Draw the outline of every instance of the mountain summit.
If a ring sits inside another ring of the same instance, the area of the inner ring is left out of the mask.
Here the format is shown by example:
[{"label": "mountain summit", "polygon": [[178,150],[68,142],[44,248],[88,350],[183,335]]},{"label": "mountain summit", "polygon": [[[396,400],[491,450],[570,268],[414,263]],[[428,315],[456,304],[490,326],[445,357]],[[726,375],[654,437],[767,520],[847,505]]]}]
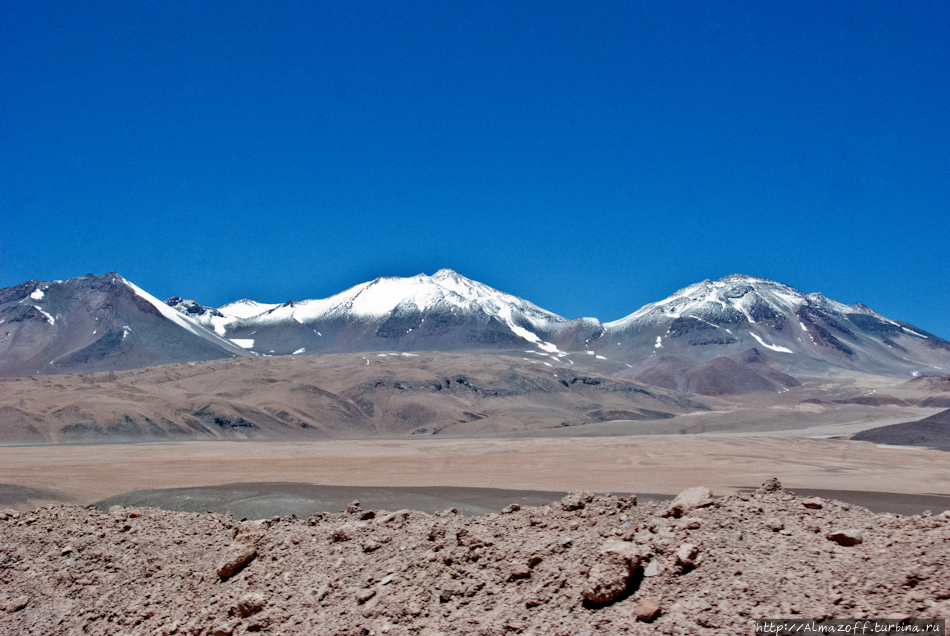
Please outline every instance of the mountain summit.
[{"label": "mountain summit", "polygon": [[423,274],[408,278],[382,277],[356,286],[326,299],[294,301],[274,306],[243,300],[241,307],[263,309],[257,313],[232,311],[234,304],[221,307],[224,320],[207,311],[197,318],[221,334],[240,342],[249,343],[254,351],[267,354],[320,353],[351,351],[406,351],[418,349],[450,350],[517,349],[534,347],[554,353],[559,348],[549,339],[570,331],[577,323],[542,309],[527,301],[467,278],[450,269],[441,269],[431,276]]},{"label": "mountain summit", "polygon": [[0,375],[24,375],[115,370],[178,362],[248,355],[233,342],[216,334],[184,313],[176,311],[113,271],[101,276],[89,275],[65,281],[31,281],[0,291]]},{"label": "mountain summit", "polygon": [[[755,371],[769,386],[788,387],[784,374],[826,375],[840,369],[894,376],[941,374],[950,371],[950,343],[908,323],[888,319],[862,304],[846,305],[816,293],[806,294],[776,281],[738,274],[692,284],[617,321],[603,324],[595,318],[568,320],[520,298],[469,279],[448,268],[429,276],[383,277],[353,287],[328,298],[265,304],[244,298],[215,309],[176,296],[163,303],[115,273],[54,282],[32,281],[0,291],[0,376],[120,369],[228,356],[415,351],[503,352],[524,356],[553,368],[573,365],[578,357],[610,374],[672,378],[679,384],[687,372],[693,383],[739,365]],[[750,349],[767,356],[766,362],[748,362]],[[691,365],[708,365],[700,371],[689,371]],[[747,387],[759,383],[750,376]]]},{"label": "mountain summit", "polygon": [[605,324],[606,334],[599,346],[623,357],[637,357],[648,351],[650,357],[675,356],[702,362],[721,356],[735,355],[750,348],[765,350],[787,369],[799,372],[822,372],[831,367],[888,375],[945,372],[950,360],[950,343],[910,324],[886,318],[862,304],[845,305],[817,293],[806,294],[776,281],[738,274],[714,281],[706,280],[689,286],[660,301],[648,304],[625,318]]}]

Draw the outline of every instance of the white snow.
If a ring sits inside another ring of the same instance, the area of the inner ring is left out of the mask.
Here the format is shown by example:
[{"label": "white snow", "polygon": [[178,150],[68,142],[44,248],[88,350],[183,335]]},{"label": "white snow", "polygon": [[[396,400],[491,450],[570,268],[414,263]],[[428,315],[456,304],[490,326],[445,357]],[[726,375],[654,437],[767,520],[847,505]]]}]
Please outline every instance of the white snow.
[{"label": "white snow", "polygon": [[918,337],[922,338],[927,339],[927,336],[923,335],[905,327],[901,328],[906,332]]},{"label": "white snow", "polygon": [[295,355],[300,354],[305,352],[307,350],[304,348],[300,348],[292,353],[292,355]]},{"label": "white snow", "polygon": [[231,342],[245,349],[251,349],[254,345],[254,339],[231,339]]},{"label": "white snow", "polygon": [[51,324],[55,324],[55,319],[52,315],[45,311],[41,308],[37,306],[34,306],[37,310],[43,314],[49,322]]},{"label": "white snow", "polygon": [[280,305],[260,303],[249,299],[242,299],[219,307],[218,311],[229,317],[242,319],[252,317],[278,307]]},{"label": "white snow", "polygon": [[587,352],[586,350],[586,354],[591,355],[595,355],[596,353],[597,352],[593,351],[588,350]]},{"label": "white snow", "polygon": [[123,334],[122,338],[123,340],[128,336],[131,331],[131,326],[130,328],[127,324],[126,326],[123,326]]},{"label": "white snow", "polygon": [[657,336],[656,341],[654,348],[662,348],[662,336]]},{"label": "white snow", "polygon": [[405,357],[418,357],[418,355],[417,354],[405,353],[400,354]]},{"label": "white snow", "polygon": [[601,355],[596,355],[595,358],[598,359],[602,360],[606,360],[607,358]]},{"label": "white snow", "polygon": [[166,318],[196,335],[204,337],[202,330],[199,325],[176,310],[170,307],[153,296],[149,294],[128,280],[123,279],[125,283],[133,289],[135,293],[150,303]]},{"label": "white snow", "polygon": [[30,294],[30,298],[34,299],[35,300],[42,300],[45,294],[44,295],[44,290],[38,288]]},{"label": "white snow", "polygon": [[787,348],[776,345],[772,345],[765,343],[761,337],[753,332],[749,331],[750,335],[754,337],[761,345],[769,349],[774,351],[781,352],[793,353],[793,351]]}]

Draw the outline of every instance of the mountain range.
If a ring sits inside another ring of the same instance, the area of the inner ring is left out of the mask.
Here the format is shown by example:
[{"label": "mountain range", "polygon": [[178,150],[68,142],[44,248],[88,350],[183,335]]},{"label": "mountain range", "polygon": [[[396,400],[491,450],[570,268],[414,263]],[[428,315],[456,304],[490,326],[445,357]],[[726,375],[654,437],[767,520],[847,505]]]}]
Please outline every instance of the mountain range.
[{"label": "mountain range", "polygon": [[846,370],[900,377],[950,373],[950,343],[911,324],[882,316],[863,304],[845,305],[817,293],[806,294],[775,281],[739,274],[693,284],[616,321],[604,323],[595,318],[568,319],[444,268],[431,276],[386,277],[363,283],[328,298],[268,304],[242,299],[214,309],[176,296],[163,303],[115,272],[60,281],[30,281],[0,291],[0,375],[10,377],[129,369],[163,364],[234,357],[369,352],[442,351],[513,354],[552,368],[570,367],[581,360],[601,373],[689,392],[717,394],[717,375],[742,376],[737,385],[752,390],[783,390],[794,384],[796,375],[827,375]]}]

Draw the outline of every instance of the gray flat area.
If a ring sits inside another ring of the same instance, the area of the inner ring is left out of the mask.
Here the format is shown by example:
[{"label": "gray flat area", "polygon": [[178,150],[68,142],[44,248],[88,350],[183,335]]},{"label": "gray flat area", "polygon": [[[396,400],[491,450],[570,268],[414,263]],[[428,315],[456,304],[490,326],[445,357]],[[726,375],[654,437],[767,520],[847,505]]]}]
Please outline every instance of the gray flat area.
[{"label": "gray flat area", "polygon": [[[261,519],[294,514],[304,519],[315,512],[342,512],[351,501],[359,500],[364,510],[389,510],[411,509],[429,513],[454,508],[461,514],[471,516],[498,512],[510,504],[525,506],[542,506],[561,499],[566,492],[453,487],[385,487],[329,486],[288,482],[240,483],[217,486],[133,491],[98,501],[94,505],[106,512],[110,506],[150,507],[189,512],[213,512],[233,515],[236,519]],[[652,501],[673,499],[668,495],[638,494],[638,501]],[[611,493],[625,496],[630,493]]]},{"label": "gray flat area", "polygon": [[62,494],[55,491],[42,489],[33,488],[12,484],[0,483],[0,507],[6,507],[33,501],[58,500],[62,499]]},{"label": "gray flat area", "polygon": [[[461,514],[471,516],[496,513],[513,503],[523,506],[542,506],[561,499],[566,492],[452,487],[385,487],[329,486],[290,482],[239,483],[217,486],[133,491],[99,501],[94,504],[103,511],[114,505],[133,507],[153,507],[186,512],[213,512],[232,515],[236,519],[260,519],[295,514],[302,519],[316,512],[341,513],[351,501],[359,500],[364,510],[388,510],[411,509],[430,513],[455,508]],[[920,514],[927,510],[937,513],[950,508],[950,496],[934,494],[908,494],[844,490],[788,489],[801,497],[814,496],[842,501],[867,508],[875,512],[887,512],[905,515]],[[648,493],[636,493],[639,502],[672,500],[673,496]],[[750,492],[755,488],[740,488],[741,491]],[[633,493],[611,493],[615,495],[627,496]]]},{"label": "gray flat area", "polygon": [[[834,490],[821,489],[789,488],[788,491],[803,497],[818,497],[840,501],[864,507],[874,512],[881,513],[892,513],[904,515],[918,515],[929,509],[934,515],[950,508],[950,496],[935,494],[908,494],[866,491]],[[739,488],[743,492],[752,492],[755,488]]]}]

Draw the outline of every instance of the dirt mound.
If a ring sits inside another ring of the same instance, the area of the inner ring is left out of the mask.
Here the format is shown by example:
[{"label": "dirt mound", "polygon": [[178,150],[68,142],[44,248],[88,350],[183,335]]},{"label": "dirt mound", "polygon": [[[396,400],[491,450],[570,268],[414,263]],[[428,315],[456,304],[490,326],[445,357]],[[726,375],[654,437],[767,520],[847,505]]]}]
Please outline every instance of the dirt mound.
[{"label": "dirt mound", "polygon": [[674,501],[638,505],[632,499],[573,492],[558,503],[537,507],[508,506],[502,513],[467,518],[450,511],[436,513],[371,511],[354,502],[344,513],[240,523],[229,516],[114,507],[106,515],[90,507],[54,506],[27,513],[0,513],[0,627],[2,634],[150,634],[237,635],[249,633],[351,635],[404,634],[523,634],[753,633],[755,617],[884,617],[890,615],[946,617],[950,604],[950,513],[909,517],[881,514],[831,500],[795,497],[772,480],[752,494],[711,499],[705,489],[690,489]]}]

